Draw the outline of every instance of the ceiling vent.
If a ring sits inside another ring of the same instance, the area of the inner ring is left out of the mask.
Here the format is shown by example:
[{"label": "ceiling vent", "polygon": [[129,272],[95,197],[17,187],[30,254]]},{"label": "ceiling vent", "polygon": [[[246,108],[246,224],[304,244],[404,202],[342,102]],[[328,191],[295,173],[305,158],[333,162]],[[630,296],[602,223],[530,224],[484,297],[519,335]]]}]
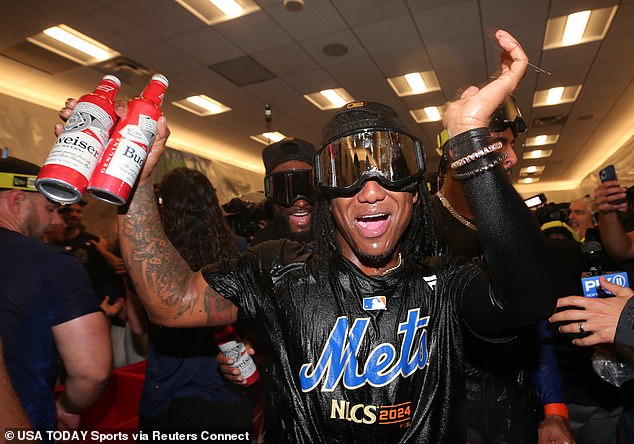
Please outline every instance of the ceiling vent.
[{"label": "ceiling vent", "polygon": [[244,86],[276,78],[277,77],[265,67],[249,56],[246,56],[226,61],[209,66],[210,69],[238,86]]},{"label": "ceiling vent", "polygon": [[136,87],[143,88],[153,74],[154,72],[141,64],[123,56],[119,56],[102,62],[93,66],[94,68],[105,74],[111,74],[116,75],[122,82]]}]

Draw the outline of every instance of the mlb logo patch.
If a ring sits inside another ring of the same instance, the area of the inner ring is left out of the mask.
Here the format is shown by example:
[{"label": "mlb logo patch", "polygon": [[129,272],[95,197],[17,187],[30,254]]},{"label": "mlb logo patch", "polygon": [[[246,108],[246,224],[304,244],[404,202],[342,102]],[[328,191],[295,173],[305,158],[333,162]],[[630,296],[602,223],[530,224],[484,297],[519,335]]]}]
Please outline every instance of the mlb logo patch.
[{"label": "mlb logo patch", "polygon": [[370,297],[363,297],[363,306],[364,310],[368,311],[379,310],[387,310],[386,303],[386,296],[372,296]]}]

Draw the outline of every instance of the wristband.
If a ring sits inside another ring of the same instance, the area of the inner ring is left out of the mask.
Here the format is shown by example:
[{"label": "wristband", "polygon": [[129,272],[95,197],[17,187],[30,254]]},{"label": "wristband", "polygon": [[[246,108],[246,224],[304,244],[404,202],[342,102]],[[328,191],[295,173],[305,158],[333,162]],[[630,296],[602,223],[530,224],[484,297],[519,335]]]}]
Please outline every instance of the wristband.
[{"label": "wristband", "polygon": [[469,130],[452,137],[448,142],[452,160],[463,158],[491,144],[493,140],[490,135],[490,130],[486,127],[482,127]]},{"label": "wristband", "polygon": [[561,416],[567,419],[569,419],[568,409],[565,403],[551,403],[544,405],[544,415],[556,415]]},{"label": "wristband", "polygon": [[466,165],[490,153],[500,150],[503,146],[502,142],[500,141],[492,144],[470,154],[455,161],[451,163],[450,168],[455,169]]}]

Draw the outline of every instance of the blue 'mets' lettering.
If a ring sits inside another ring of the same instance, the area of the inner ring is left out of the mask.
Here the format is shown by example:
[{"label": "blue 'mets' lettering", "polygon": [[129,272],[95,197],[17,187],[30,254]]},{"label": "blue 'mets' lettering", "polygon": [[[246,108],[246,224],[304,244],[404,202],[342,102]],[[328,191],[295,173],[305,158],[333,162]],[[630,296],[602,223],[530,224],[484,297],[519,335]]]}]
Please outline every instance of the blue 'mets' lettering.
[{"label": "blue 'mets' lettering", "polygon": [[[302,391],[307,392],[313,390],[323,380],[322,391],[332,391],[343,377],[343,383],[346,388],[353,389],[358,388],[367,383],[373,386],[382,386],[388,384],[398,376],[408,377],[417,370],[426,366],[428,358],[427,343],[427,333],[424,327],[428,325],[429,317],[420,317],[420,309],[408,310],[407,320],[399,325],[398,331],[403,337],[399,354],[391,343],[383,343],[376,346],[369,354],[365,364],[360,371],[357,355],[371,318],[360,318],[355,320],[352,327],[348,330],[348,317],[338,317],[317,364],[307,363],[301,366],[299,374]],[[418,340],[416,340],[418,329],[422,329]]]}]

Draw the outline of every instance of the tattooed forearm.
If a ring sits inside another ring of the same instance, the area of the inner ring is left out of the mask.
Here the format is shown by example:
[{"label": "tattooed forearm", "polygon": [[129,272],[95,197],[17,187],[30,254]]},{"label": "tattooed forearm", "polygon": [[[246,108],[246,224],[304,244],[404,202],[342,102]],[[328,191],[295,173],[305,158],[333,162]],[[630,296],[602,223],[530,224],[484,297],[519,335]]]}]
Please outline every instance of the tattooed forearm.
[{"label": "tattooed forearm", "polygon": [[187,264],[168,240],[162,228],[152,185],[146,184],[137,189],[127,214],[119,217],[119,224],[121,248],[125,263],[139,296],[152,318],[179,320],[183,323],[197,323],[194,317],[204,310],[204,316],[199,317],[207,324],[217,324],[229,318],[228,313],[236,308],[218,294],[213,294],[215,301],[210,301],[211,291],[207,293],[191,283],[192,273]]}]

